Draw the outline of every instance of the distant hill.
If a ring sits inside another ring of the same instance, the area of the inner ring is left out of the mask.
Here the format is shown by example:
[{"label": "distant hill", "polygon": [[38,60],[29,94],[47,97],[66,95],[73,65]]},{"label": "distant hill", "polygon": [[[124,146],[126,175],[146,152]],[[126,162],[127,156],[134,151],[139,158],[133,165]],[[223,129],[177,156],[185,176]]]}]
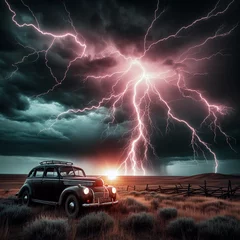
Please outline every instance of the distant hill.
[{"label": "distant hill", "polygon": [[207,179],[211,180],[215,180],[232,179],[240,179],[240,175],[231,175],[227,174],[213,173],[204,173],[206,174],[201,174],[185,177],[181,177],[182,180],[207,180]]}]

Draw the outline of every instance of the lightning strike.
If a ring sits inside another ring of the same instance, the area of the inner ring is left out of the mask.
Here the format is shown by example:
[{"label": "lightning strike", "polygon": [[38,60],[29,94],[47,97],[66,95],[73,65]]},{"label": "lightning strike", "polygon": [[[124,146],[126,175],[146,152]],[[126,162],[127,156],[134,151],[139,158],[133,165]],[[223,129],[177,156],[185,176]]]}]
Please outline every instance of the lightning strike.
[{"label": "lightning strike", "polygon": [[[92,80],[97,81],[103,81],[111,78],[112,85],[111,87],[112,91],[95,104],[91,104],[81,109],[69,109],[59,114],[51,125],[42,131],[52,129],[63,116],[67,114],[71,114],[86,113],[92,111],[97,111],[105,106],[111,104],[109,109],[112,119],[111,123],[114,124],[116,111],[130,94],[132,110],[132,116],[128,117],[132,124],[131,133],[125,151],[125,158],[119,166],[118,171],[123,169],[125,174],[131,173],[135,175],[141,173],[146,174],[146,167],[148,162],[149,152],[156,155],[154,147],[151,143],[151,136],[154,130],[159,128],[154,125],[151,115],[151,106],[157,99],[166,112],[166,133],[170,131],[171,122],[175,122],[181,124],[189,130],[190,140],[194,160],[200,153],[207,160],[206,152],[210,155],[215,162],[215,174],[218,169],[218,162],[216,154],[207,142],[203,140],[199,133],[200,128],[207,124],[213,133],[213,141],[217,141],[217,132],[223,135],[230,147],[234,150],[231,144],[231,137],[225,133],[220,124],[219,116],[225,116],[231,108],[221,105],[212,104],[198,89],[189,88],[186,79],[186,75],[205,75],[208,73],[200,73],[192,72],[186,67],[185,63],[208,61],[218,56],[226,56],[222,50],[212,54],[199,57],[194,57],[200,52],[199,49],[205,46],[212,41],[229,36],[238,26],[238,24],[234,25],[230,30],[223,32],[223,27],[221,27],[211,36],[206,37],[201,41],[184,50],[167,70],[161,68],[158,64],[146,59],[150,51],[157,45],[174,38],[178,38],[185,31],[196,26],[199,22],[206,22],[221,15],[225,14],[235,1],[233,0],[222,10],[218,10],[220,1],[217,2],[213,8],[205,16],[201,16],[185,26],[181,27],[174,33],[150,43],[147,42],[147,38],[153,27],[155,22],[167,11],[164,8],[159,14],[159,0],[158,0],[153,19],[143,37],[143,50],[140,56],[127,56],[121,53],[113,43],[104,40],[106,47],[104,50],[92,57],[94,59],[103,59],[110,56],[121,61],[117,71],[110,72],[100,75],[90,74],[82,77],[84,81]],[[78,33],[73,23],[71,15],[64,3],[64,7],[68,17],[68,21],[72,28],[74,33],[68,32],[60,34],[44,31],[30,7],[21,0],[23,5],[29,10],[36,24],[30,23],[19,23],[16,19],[17,14],[7,0],[5,0],[6,5],[12,15],[12,21],[18,28],[29,28],[34,30],[43,36],[49,37],[51,41],[47,49],[37,50],[30,46],[26,46],[20,45],[25,48],[31,50],[31,52],[12,65],[15,69],[8,78],[12,77],[19,69],[19,66],[25,62],[31,56],[36,55],[35,61],[39,59],[39,54],[44,54],[46,67],[55,81],[55,85],[44,93],[40,93],[37,97],[48,94],[60,85],[66,79],[72,64],[85,59],[90,53],[88,43],[82,34]],[[178,117],[171,105],[171,102],[165,99],[161,91],[161,84],[166,83],[169,87],[177,89],[183,98],[187,98],[200,104],[208,111],[198,129],[185,119]],[[76,56],[68,62],[65,72],[61,78],[57,77],[49,64],[49,51],[52,50],[56,41],[69,38],[80,48],[76,50]],[[123,90],[119,87],[124,84]]]}]

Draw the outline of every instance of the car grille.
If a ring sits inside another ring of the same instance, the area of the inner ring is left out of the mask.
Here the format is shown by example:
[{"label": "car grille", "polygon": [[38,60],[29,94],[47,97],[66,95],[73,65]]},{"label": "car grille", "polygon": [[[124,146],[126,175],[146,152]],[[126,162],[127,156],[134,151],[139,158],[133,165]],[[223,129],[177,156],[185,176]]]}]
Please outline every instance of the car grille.
[{"label": "car grille", "polygon": [[99,202],[97,201],[104,202],[111,201],[111,199],[110,199],[108,190],[104,187],[100,187],[102,188],[95,188],[94,190],[95,202]]}]

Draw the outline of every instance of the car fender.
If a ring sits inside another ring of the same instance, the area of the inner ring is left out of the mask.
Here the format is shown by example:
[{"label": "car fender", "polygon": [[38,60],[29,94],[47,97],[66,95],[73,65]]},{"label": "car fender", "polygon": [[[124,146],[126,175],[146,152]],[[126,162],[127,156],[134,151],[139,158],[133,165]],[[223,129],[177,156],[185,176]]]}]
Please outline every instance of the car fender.
[{"label": "car fender", "polygon": [[83,198],[84,200],[85,194],[84,195],[83,191],[85,187],[78,185],[76,186],[71,186],[67,188],[64,189],[59,198],[59,200],[58,204],[61,205],[63,204],[66,199],[66,198],[69,194],[73,194],[81,201]]},{"label": "car fender", "polygon": [[19,197],[21,197],[21,195],[26,188],[28,190],[30,195],[32,195],[32,190],[30,186],[28,185],[30,184],[25,183],[20,189],[17,195]]},{"label": "car fender", "polygon": [[108,185],[107,188],[109,192],[109,196],[114,199],[116,199],[116,193],[112,193],[112,188],[115,186]]}]

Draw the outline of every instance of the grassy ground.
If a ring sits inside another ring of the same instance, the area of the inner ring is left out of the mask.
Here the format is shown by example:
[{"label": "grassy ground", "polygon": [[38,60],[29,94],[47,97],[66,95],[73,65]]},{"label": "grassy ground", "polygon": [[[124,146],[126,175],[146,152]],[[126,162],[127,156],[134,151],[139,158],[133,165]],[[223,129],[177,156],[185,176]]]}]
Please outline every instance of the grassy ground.
[{"label": "grassy ground", "polygon": [[213,198],[201,197],[184,197],[143,191],[139,192],[135,191],[130,192],[122,191],[119,194],[119,204],[108,208],[99,208],[85,209],[80,214],[79,218],[74,220],[66,218],[64,211],[58,207],[52,207],[40,205],[35,205],[30,208],[17,205],[12,199],[8,200],[4,199],[0,201],[0,235],[2,240],[8,239],[55,240],[90,239],[115,240],[150,239],[157,240],[164,239],[168,240],[173,239],[191,240],[196,239],[200,240],[215,239],[240,239],[240,201],[222,200]]}]

